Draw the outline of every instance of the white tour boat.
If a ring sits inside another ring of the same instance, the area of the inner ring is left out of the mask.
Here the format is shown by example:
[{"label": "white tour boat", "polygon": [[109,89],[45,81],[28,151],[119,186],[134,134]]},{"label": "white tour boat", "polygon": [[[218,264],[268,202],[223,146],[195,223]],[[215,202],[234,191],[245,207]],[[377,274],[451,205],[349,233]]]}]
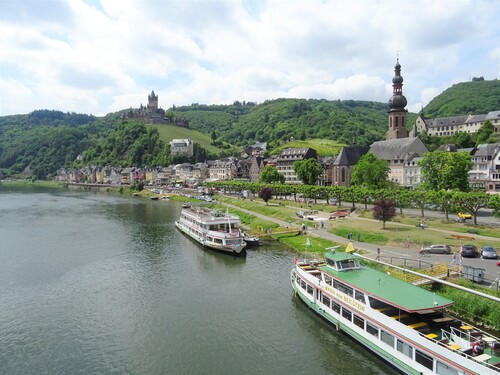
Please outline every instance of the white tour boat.
[{"label": "white tour boat", "polygon": [[467,323],[446,314],[444,310],[453,304],[453,301],[374,269],[360,265],[360,256],[344,252],[332,252],[326,254],[326,262],[304,261],[296,261],[291,273],[291,283],[296,295],[300,297],[308,307],[329,322],[338,330],[343,331],[401,371],[406,374],[440,374],[444,375],[485,374],[500,374],[500,339],[493,336]]},{"label": "white tour boat", "polygon": [[241,230],[239,229],[240,223],[239,217],[219,210],[211,210],[206,208],[189,206],[182,208],[179,219],[175,223],[177,228],[204,246],[219,251],[238,255],[243,254],[246,246]]}]

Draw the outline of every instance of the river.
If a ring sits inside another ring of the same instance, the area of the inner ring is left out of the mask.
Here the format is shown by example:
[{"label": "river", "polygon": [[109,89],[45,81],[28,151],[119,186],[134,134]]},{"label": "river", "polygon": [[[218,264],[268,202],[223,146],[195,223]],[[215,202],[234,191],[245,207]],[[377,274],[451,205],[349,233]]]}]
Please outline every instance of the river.
[{"label": "river", "polygon": [[289,280],[294,255],[276,243],[266,243],[257,250],[249,250],[246,258],[238,258],[204,249],[177,231],[173,223],[180,210],[180,205],[174,202],[148,200],[109,193],[75,192],[62,189],[18,188],[0,185],[0,374],[7,374],[294,374],[397,374],[395,370],[312,313],[298,298],[293,298]]}]

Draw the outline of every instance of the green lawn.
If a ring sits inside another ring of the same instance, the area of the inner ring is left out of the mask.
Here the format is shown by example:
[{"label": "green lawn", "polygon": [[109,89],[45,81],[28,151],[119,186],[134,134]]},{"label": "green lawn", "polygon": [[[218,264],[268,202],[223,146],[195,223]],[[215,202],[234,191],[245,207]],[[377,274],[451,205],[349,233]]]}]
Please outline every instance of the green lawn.
[{"label": "green lawn", "polygon": [[[408,239],[410,243],[410,250],[416,250],[428,245],[439,243],[449,244],[455,252],[461,244],[470,243],[476,245],[479,249],[484,245],[492,245],[496,248],[500,248],[500,240],[483,240],[472,234],[467,234],[466,231],[469,227],[465,224],[457,223],[446,223],[437,219],[426,219],[426,223],[430,227],[424,230],[414,227],[420,222],[420,218],[400,216],[395,217],[396,222],[386,222],[386,228],[382,230],[382,223],[371,219],[371,211],[362,213],[362,217],[370,218],[370,220],[357,220],[352,216],[345,220],[333,220],[326,222],[331,232],[344,238],[350,233],[354,234],[352,238],[357,239],[357,233],[360,233],[361,241],[381,245],[407,248]],[[286,221],[290,220],[292,225],[300,225],[304,222],[309,226],[314,224],[310,221],[302,220],[296,216],[296,211],[306,206],[287,200],[272,200],[267,207],[261,199],[250,200],[221,196],[220,200],[249,210],[261,213],[268,216]],[[493,237],[499,238],[500,234],[492,228],[476,226],[480,234]],[[477,239],[468,241],[453,238],[450,234],[436,231],[432,229],[448,230],[458,234],[463,234]],[[314,209],[322,208],[328,212],[335,210],[333,206],[314,205]]]}]

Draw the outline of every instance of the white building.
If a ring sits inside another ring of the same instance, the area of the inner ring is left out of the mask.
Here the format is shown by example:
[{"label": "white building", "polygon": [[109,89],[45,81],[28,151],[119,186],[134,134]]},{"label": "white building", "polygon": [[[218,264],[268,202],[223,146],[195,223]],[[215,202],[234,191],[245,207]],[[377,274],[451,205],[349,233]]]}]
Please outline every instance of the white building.
[{"label": "white building", "polygon": [[193,141],[190,139],[174,139],[169,143],[170,145],[170,151],[172,156],[185,156],[189,157],[193,156]]},{"label": "white building", "polygon": [[483,189],[490,192],[500,192],[500,143],[496,143],[494,144],[484,144],[478,145],[475,153],[472,157],[473,166],[469,173],[469,182],[472,188]]}]

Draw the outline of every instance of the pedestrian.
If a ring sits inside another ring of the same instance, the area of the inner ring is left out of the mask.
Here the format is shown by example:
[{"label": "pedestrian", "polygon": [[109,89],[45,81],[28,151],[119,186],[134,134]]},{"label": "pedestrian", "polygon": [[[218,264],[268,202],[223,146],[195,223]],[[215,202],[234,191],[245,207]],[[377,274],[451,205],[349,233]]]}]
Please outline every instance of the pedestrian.
[{"label": "pedestrian", "polygon": [[352,233],[349,233],[348,239],[350,239],[351,241],[352,237]]},{"label": "pedestrian", "polygon": [[322,219],[320,223],[321,223],[321,228],[324,228],[324,223]]},{"label": "pedestrian", "polygon": [[357,241],[360,242],[360,234],[358,231],[357,236]]},{"label": "pedestrian", "polygon": [[455,264],[456,262],[456,257],[457,253],[454,253],[452,259],[452,264]]},{"label": "pedestrian", "polygon": [[378,260],[380,255],[380,248],[377,248],[377,255],[376,259]]}]

